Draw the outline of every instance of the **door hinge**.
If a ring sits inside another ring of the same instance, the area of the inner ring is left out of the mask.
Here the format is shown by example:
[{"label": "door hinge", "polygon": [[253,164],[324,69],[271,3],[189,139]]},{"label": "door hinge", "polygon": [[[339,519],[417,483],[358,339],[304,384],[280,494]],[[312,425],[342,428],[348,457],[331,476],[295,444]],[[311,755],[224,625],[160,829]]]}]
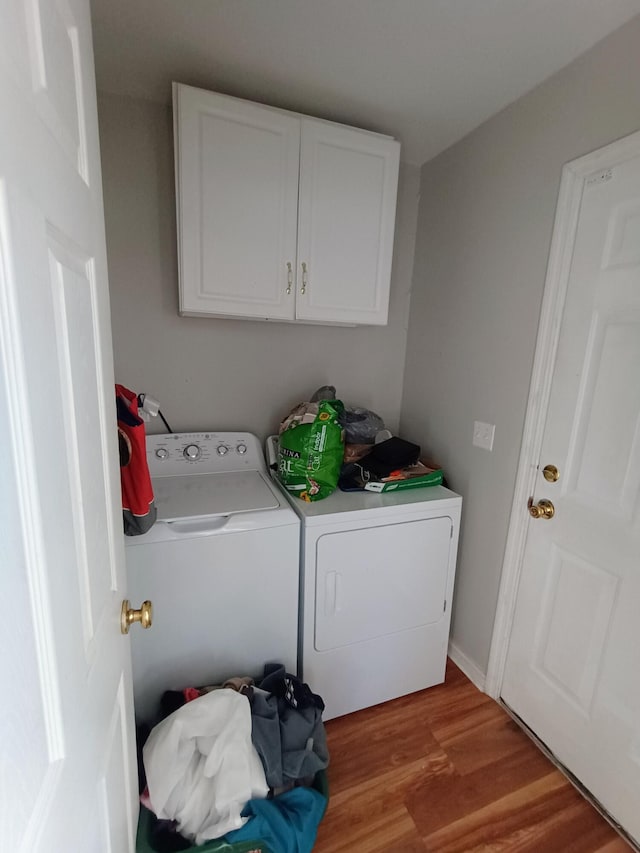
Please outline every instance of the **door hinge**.
[{"label": "door hinge", "polygon": [[443,607],[443,612],[447,612],[446,611],[447,602],[446,599],[445,599]]}]

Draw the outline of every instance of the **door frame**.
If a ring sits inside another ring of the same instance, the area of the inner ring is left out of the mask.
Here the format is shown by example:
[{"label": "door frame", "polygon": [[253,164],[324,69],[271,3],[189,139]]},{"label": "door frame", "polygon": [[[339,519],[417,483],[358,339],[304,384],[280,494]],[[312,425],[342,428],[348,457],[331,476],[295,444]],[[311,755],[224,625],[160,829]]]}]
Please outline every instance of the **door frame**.
[{"label": "door frame", "polygon": [[526,510],[527,500],[534,491],[554,372],[583,192],[588,181],[598,182],[610,180],[609,170],[640,154],[640,130],[563,165],[542,303],[532,374],[509,524],[484,691],[496,700],[500,698],[525,549],[529,520]]}]

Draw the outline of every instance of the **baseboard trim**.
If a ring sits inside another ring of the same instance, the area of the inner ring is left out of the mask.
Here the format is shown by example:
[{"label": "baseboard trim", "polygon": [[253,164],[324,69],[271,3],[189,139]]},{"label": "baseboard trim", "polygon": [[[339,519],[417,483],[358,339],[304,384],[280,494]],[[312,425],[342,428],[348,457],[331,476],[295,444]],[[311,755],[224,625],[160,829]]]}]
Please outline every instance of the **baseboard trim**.
[{"label": "baseboard trim", "polygon": [[485,692],[486,674],[478,667],[476,663],[469,659],[451,640],[448,645],[448,655],[451,659],[480,691]]}]

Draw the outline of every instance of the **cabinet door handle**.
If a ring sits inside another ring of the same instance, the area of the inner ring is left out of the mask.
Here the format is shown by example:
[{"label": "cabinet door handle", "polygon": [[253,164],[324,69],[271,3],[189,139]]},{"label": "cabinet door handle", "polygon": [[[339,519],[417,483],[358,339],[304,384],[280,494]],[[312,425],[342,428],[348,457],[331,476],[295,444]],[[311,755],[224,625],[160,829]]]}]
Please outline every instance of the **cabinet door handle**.
[{"label": "cabinet door handle", "polygon": [[302,269],[302,281],[300,293],[303,295],[305,295],[308,282],[308,278],[307,265],[304,261],[301,265]]},{"label": "cabinet door handle", "polygon": [[288,261],[286,265],[287,267],[287,286],[286,291],[287,295],[291,295],[292,289],[293,278],[292,263]]}]

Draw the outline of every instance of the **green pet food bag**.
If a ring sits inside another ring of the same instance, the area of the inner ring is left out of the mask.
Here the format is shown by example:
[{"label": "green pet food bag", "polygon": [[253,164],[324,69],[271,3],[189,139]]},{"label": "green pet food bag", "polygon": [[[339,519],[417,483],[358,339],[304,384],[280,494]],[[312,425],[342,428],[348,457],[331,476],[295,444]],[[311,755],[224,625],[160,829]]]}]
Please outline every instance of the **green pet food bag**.
[{"label": "green pet food bag", "polygon": [[[285,488],[301,499],[310,502],[322,499],[330,495],[336,488],[343,460],[344,451],[343,432],[338,420],[344,405],[338,399],[311,404],[305,407],[304,422],[294,417],[279,436],[279,478]],[[317,413],[311,421],[312,407],[317,408]]]}]

